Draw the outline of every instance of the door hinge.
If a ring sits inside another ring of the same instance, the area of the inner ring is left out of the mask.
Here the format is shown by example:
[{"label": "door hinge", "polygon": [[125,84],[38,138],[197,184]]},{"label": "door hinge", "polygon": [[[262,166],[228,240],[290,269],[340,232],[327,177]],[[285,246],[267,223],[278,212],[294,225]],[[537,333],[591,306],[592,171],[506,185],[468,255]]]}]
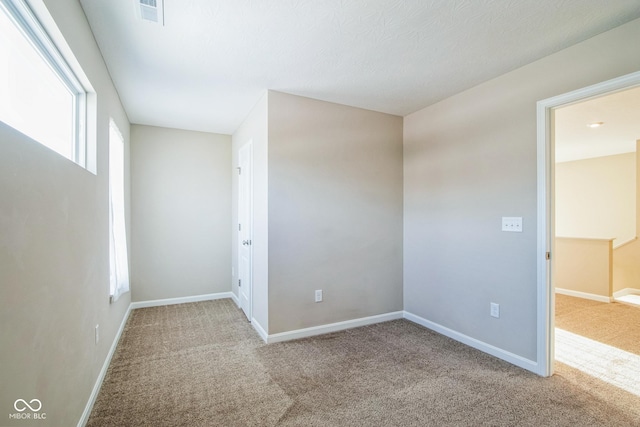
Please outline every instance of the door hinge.
[{"label": "door hinge", "polygon": [[241,287],[241,279],[239,279],[238,282],[238,286]]},{"label": "door hinge", "polygon": [[241,224],[238,225],[238,230],[241,231]]},{"label": "door hinge", "polygon": [[241,173],[241,167],[237,167],[237,169],[240,176]]},{"label": "door hinge", "polygon": [[550,252],[546,252],[546,260],[550,260],[551,256]]}]

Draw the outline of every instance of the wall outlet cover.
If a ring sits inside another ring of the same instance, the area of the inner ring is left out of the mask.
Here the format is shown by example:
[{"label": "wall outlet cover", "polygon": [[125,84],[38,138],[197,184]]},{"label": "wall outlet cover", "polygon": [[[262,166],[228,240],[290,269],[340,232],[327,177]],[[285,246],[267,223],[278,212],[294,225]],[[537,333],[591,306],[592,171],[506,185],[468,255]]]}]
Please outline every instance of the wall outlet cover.
[{"label": "wall outlet cover", "polygon": [[499,318],[500,316],[500,308],[499,304],[495,303],[491,303],[490,306],[490,314],[492,317]]}]

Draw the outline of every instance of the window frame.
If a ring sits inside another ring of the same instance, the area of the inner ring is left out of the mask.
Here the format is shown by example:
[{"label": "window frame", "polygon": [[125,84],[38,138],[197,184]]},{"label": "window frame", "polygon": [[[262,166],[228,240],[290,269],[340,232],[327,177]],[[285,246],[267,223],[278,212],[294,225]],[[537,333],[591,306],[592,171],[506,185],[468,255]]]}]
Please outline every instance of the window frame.
[{"label": "window frame", "polygon": [[[129,253],[127,240],[125,186],[126,179],[125,172],[125,139],[114,119],[110,117],[109,124],[109,166],[108,170],[109,182],[109,261],[110,266],[109,283],[109,292],[110,302],[114,303],[124,294],[131,291],[130,278]],[[114,161],[118,161],[119,168],[122,172],[121,176],[114,168]],[[117,192],[114,186],[118,185]],[[116,206],[121,208],[116,211]],[[114,149],[117,143],[118,148]],[[118,177],[113,176],[118,173]]]},{"label": "window frame", "polygon": [[[86,169],[88,161],[87,156],[87,131],[88,109],[87,104],[88,90],[82,83],[50,36],[25,0],[0,0],[0,6],[9,18],[59,79],[69,91],[74,99],[73,107],[72,138],[72,156],[71,160]],[[44,142],[36,141],[46,146]]]}]

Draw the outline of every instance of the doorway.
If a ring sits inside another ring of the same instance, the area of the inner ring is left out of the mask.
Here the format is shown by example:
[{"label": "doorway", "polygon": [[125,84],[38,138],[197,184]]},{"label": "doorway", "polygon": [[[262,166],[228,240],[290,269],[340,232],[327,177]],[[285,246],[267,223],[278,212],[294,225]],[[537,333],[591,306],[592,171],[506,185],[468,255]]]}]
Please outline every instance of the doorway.
[{"label": "doorway", "polygon": [[239,150],[237,171],[239,175],[238,186],[238,240],[237,244],[238,252],[238,284],[240,307],[250,322],[252,318],[252,289],[253,285],[252,274],[252,265],[253,255],[252,251],[253,241],[253,187],[252,140],[242,146]]},{"label": "doorway", "polygon": [[555,350],[555,285],[553,281],[554,262],[556,226],[555,221],[555,152],[554,127],[555,109],[635,87],[640,85],[640,72],[638,72],[538,102],[537,109],[538,125],[537,129],[538,139],[537,147],[538,171],[538,265],[538,374],[548,377],[554,373]]},{"label": "doorway", "polygon": [[632,403],[640,397],[640,383],[636,380],[640,369],[640,308],[622,304],[615,299],[616,291],[629,287],[638,288],[637,274],[640,261],[640,246],[636,241],[638,217],[636,210],[637,153],[636,142],[640,135],[640,85],[553,109],[555,167],[553,204],[555,215],[555,240],[553,285],[555,296],[555,372],[577,387],[589,389],[594,395],[613,400],[616,404],[627,399]]}]

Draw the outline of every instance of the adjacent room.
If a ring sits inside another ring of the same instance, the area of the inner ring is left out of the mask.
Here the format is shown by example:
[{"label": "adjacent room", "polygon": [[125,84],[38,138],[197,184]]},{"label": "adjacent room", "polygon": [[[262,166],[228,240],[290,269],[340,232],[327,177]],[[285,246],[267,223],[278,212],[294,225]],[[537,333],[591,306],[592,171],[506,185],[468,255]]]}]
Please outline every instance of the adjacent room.
[{"label": "adjacent room", "polygon": [[[560,116],[574,106],[592,113],[580,131],[607,131],[614,119],[596,115],[589,101],[637,94],[640,87],[640,6],[636,0],[596,1],[422,1],[116,0],[0,0],[0,424],[9,426],[348,425],[639,425],[640,401],[637,386],[606,381],[621,362],[640,375],[639,329],[606,325],[606,332],[579,335],[584,316],[606,321],[610,307],[624,307],[620,322],[639,323],[639,291],[637,134],[622,136],[624,149],[613,148],[560,159]],[[602,218],[603,203],[579,205],[578,195],[597,188],[618,216]],[[565,246],[599,256],[597,261],[567,262]],[[589,171],[608,171],[616,191],[599,188]],[[609,356],[570,364],[565,349]],[[628,103],[613,116],[625,116],[629,129],[640,124]],[[597,218],[590,226],[577,208]]]},{"label": "adjacent room", "polygon": [[554,113],[555,141],[555,268],[554,283],[556,302],[555,337],[555,372],[575,381],[586,381],[574,372],[581,371],[588,374],[587,383],[593,378],[617,386],[612,390],[590,385],[596,394],[631,395],[640,396],[637,379],[640,363],[640,350],[636,345],[640,340],[640,314],[636,301],[640,294],[635,278],[640,272],[637,232],[639,222],[638,209],[638,140],[640,128],[640,88],[632,88],[589,99],[558,108]]}]

